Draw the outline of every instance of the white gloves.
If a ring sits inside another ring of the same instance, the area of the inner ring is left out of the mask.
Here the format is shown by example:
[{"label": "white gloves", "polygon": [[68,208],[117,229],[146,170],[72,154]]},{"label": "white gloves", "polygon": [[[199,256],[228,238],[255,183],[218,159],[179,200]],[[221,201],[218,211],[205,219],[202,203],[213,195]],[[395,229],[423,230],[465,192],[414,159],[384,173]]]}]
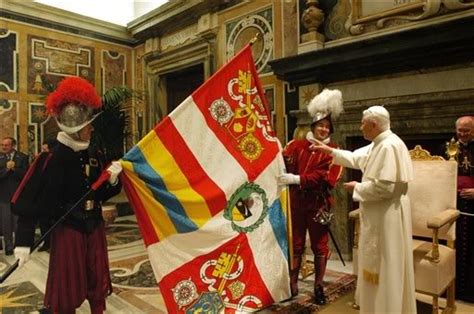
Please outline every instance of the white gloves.
[{"label": "white gloves", "polygon": [[279,176],[278,177],[278,184],[281,185],[287,185],[296,184],[300,184],[300,176],[289,173],[285,173]]},{"label": "white gloves", "polygon": [[110,174],[110,176],[108,180],[111,185],[116,185],[118,182],[118,177],[120,173],[121,173],[123,169],[121,163],[118,161],[113,161],[109,167],[107,168],[107,172],[111,173]]},{"label": "white gloves", "polygon": [[29,260],[30,256],[30,248],[28,247],[15,247],[14,252],[14,254],[15,258],[19,260],[19,268],[21,267]]}]

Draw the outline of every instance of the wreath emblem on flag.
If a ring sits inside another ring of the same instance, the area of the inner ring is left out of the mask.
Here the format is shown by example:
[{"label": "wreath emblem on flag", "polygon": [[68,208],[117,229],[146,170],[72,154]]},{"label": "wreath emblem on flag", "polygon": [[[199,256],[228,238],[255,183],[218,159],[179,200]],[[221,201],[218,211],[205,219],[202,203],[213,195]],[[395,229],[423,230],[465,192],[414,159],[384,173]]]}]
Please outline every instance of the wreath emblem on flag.
[{"label": "wreath emblem on flag", "polygon": [[246,182],[235,191],[228,202],[224,212],[224,218],[228,219],[232,224],[232,229],[240,233],[244,233],[251,232],[260,226],[263,222],[268,213],[268,200],[265,192],[258,184]]}]

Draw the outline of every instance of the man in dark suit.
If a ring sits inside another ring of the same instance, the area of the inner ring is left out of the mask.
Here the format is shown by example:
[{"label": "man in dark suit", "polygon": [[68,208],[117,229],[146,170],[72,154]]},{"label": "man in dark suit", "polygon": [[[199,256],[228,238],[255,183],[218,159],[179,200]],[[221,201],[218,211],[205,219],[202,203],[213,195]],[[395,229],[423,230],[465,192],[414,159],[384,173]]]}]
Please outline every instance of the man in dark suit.
[{"label": "man in dark suit", "polygon": [[10,207],[10,200],[26,172],[28,167],[28,156],[16,150],[16,140],[11,137],[4,137],[1,142],[2,153],[0,153],[0,224],[3,232],[3,236],[5,244],[5,255],[12,255],[14,246],[13,233],[16,227],[16,218],[12,213]]}]

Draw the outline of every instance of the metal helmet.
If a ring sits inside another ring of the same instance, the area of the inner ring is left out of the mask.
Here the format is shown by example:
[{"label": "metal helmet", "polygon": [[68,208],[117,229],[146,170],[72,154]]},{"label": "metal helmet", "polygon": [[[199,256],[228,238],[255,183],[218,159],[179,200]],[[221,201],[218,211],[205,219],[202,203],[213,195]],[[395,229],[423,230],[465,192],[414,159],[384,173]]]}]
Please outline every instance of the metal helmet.
[{"label": "metal helmet", "polygon": [[93,121],[101,112],[94,114],[93,113],[94,110],[90,107],[80,104],[75,104],[71,103],[64,106],[60,114],[56,118],[56,120],[60,129],[67,133],[71,134],[77,132]]},{"label": "metal helmet", "polygon": [[47,97],[46,104],[47,110],[56,120],[60,129],[68,134],[72,134],[77,132],[93,121],[101,112],[94,114],[94,110],[101,108],[102,104],[101,100],[96,91],[93,85],[83,78],[77,77],[68,77],[59,83],[57,89]]},{"label": "metal helmet", "polygon": [[342,94],[338,89],[333,90],[325,89],[313,98],[310,102],[307,109],[312,119],[311,128],[316,123],[324,119],[328,119],[330,123],[330,132],[333,133],[334,132],[332,119],[337,118],[343,110],[343,103]]}]

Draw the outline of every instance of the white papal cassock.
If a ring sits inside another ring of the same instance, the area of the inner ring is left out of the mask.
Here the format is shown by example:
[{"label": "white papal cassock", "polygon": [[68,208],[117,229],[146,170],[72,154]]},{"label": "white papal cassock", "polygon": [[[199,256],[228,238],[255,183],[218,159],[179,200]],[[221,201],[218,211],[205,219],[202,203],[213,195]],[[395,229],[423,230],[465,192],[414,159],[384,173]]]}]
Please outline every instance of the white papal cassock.
[{"label": "white papal cassock", "polygon": [[358,301],[361,313],[416,313],[414,271],[412,249],[412,229],[410,203],[407,194],[408,183],[413,177],[412,163],[407,148],[401,139],[388,129],[376,137],[370,145],[361,148],[353,152],[341,150],[333,150],[334,163],[352,168],[359,169],[363,172],[361,183],[356,184],[353,195],[354,201],[360,202],[361,216],[361,231],[358,255],[359,262],[357,288]]}]

